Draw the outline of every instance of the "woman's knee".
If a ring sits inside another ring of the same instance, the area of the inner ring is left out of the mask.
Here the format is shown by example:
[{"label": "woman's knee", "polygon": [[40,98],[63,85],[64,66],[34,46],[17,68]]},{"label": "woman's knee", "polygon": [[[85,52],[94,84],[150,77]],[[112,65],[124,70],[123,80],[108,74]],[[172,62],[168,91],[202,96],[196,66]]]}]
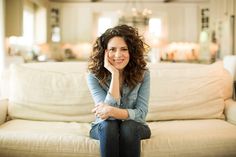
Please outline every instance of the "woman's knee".
[{"label": "woman's knee", "polygon": [[120,127],[120,136],[128,140],[139,139],[138,127],[138,126],[137,122],[136,122],[132,120],[128,120],[123,122],[122,123]]},{"label": "woman's knee", "polygon": [[119,126],[118,121],[114,120],[106,120],[102,122],[101,122],[98,127],[98,132],[103,133],[104,133],[109,136],[115,135],[116,137],[119,132]]}]

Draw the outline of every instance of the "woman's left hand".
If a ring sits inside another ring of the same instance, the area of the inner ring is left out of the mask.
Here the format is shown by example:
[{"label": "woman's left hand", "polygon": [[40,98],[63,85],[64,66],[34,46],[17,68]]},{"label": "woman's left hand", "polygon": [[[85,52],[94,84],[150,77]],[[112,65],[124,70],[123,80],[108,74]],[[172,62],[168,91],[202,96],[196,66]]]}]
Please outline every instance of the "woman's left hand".
[{"label": "woman's left hand", "polygon": [[104,120],[108,119],[110,116],[110,114],[112,107],[104,103],[99,103],[92,111],[95,115],[96,116]]}]

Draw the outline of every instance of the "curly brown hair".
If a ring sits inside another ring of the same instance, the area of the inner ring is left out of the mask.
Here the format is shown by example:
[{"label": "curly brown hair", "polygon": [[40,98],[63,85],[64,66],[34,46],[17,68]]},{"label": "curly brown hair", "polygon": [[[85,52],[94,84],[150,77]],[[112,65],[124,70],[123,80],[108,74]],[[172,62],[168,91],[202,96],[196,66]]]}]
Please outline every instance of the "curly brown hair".
[{"label": "curly brown hair", "polygon": [[147,68],[146,68],[145,53],[147,49],[144,47],[148,47],[148,46],[143,40],[142,36],[139,35],[138,30],[130,26],[126,25],[119,25],[112,28],[107,29],[100,37],[99,36],[93,46],[93,51],[89,59],[88,70],[98,78],[101,84],[105,84],[105,83],[110,76],[111,75],[109,71],[104,67],[104,59],[105,51],[107,48],[108,43],[111,38],[116,37],[122,37],[127,45],[130,57],[129,63],[128,63],[123,72],[124,78],[124,83],[128,85],[130,88],[134,87],[143,80],[144,73]]}]

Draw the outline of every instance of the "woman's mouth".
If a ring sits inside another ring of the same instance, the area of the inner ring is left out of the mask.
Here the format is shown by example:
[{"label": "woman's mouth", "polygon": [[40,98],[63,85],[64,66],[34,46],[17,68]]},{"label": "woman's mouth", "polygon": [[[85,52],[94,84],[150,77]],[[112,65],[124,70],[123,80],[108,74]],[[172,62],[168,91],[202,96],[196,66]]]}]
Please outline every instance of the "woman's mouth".
[{"label": "woman's mouth", "polygon": [[118,64],[123,63],[124,59],[113,59],[113,62]]}]

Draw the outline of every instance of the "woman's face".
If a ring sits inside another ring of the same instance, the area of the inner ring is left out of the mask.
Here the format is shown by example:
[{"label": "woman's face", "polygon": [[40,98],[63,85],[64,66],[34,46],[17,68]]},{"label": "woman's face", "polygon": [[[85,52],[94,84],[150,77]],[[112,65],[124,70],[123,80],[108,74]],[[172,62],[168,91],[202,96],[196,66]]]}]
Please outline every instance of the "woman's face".
[{"label": "woman's face", "polygon": [[127,45],[122,37],[114,37],[109,40],[106,51],[108,51],[108,59],[112,66],[113,65],[116,69],[120,70],[123,70],[125,68],[129,61],[130,57]]}]

